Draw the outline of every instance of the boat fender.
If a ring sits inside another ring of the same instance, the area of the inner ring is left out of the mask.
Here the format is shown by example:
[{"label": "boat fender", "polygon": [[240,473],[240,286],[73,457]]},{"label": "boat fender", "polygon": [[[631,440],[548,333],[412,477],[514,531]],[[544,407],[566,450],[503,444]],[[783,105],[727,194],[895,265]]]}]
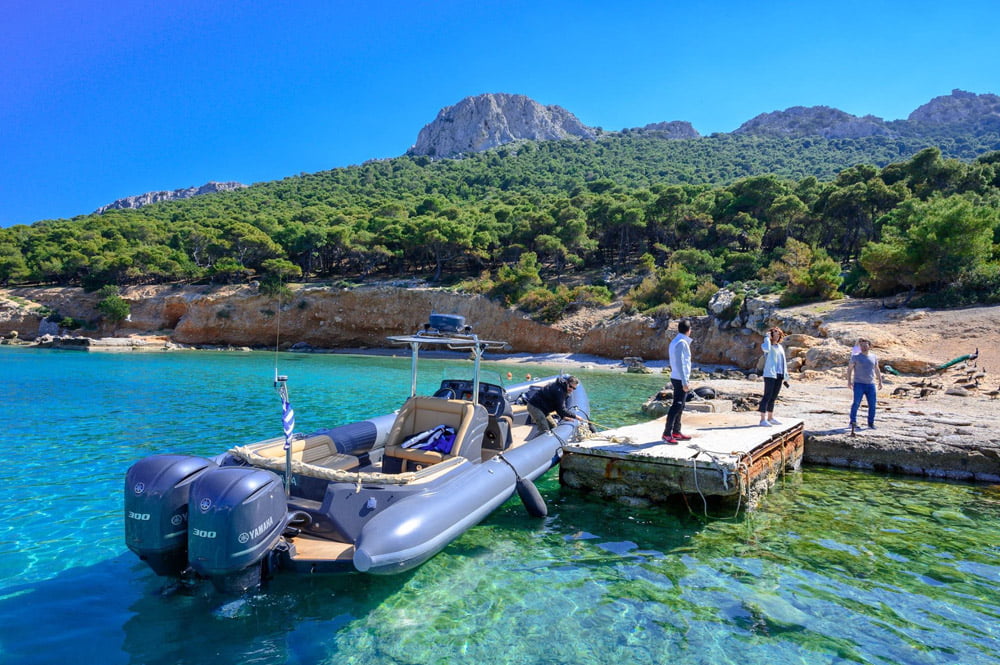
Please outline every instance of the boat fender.
[{"label": "boat fender", "polygon": [[529,515],[533,517],[546,517],[548,513],[545,502],[537,488],[530,479],[524,478],[518,478],[516,485],[517,493]]}]

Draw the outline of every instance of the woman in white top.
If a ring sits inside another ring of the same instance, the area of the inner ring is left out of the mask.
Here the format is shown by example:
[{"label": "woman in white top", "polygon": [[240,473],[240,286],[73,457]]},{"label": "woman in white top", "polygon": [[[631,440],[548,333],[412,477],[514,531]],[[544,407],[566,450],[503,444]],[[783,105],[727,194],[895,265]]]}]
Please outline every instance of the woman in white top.
[{"label": "woman in white top", "polygon": [[785,335],[780,328],[774,327],[769,330],[763,341],[761,347],[765,354],[765,360],[763,373],[764,379],[764,392],[759,406],[760,418],[759,426],[769,426],[782,424],[773,417],[774,404],[787,375],[785,351],[780,343]]}]

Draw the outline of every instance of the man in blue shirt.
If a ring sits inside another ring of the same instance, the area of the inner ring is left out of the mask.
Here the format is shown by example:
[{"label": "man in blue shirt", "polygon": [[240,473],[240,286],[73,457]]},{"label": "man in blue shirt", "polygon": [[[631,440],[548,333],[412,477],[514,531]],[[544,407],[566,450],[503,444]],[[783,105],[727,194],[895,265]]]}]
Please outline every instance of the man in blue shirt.
[{"label": "man in blue shirt", "polygon": [[681,319],[678,323],[678,333],[672,341],[669,347],[669,359],[671,371],[671,382],[673,389],[673,400],[667,415],[665,427],[662,438],[665,443],[675,444],[692,438],[681,432],[681,418],[687,399],[691,370],[691,357],[690,344],[692,340],[688,334],[691,329],[690,322],[686,319]]}]

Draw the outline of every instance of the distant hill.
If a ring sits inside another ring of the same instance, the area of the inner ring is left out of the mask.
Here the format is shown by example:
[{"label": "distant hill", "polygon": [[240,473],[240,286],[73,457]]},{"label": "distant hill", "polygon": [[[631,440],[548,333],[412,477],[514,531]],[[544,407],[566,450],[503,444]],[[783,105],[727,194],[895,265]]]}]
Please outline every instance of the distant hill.
[{"label": "distant hill", "polygon": [[[489,165],[489,175],[470,175],[465,184],[475,190],[521,186],[568,190],[581,183],[606,177],[624,186],[648,186],[653,183],[726,184],[743,177],[768,174],[794,179],[812,176],[827,181],[842,170],[861,163],[880,166],[907,159],[926,147],[938,147],[944,157],[969,161],[986,152],[1000,150],[1000,96],[955,90],[949,95],[936,97],[913,111],[906,119],[887,121],[872,115],[856,116],[828,106],[795,107],[757,115],[732,132],[702,137],[689,121],[661,121],[612,133],[586,126],[569,111],[557,105],[544,106],[521,94],[492,93],[468,97],[440,111],[435,119],[422,128],[405,157],[420,160],[464,157],[497,152]],[[211,182],[203,186],[125,197],[98,209],[97,214],[114,209],[134,209],[151,204],[246,188],[237,182]]]}]

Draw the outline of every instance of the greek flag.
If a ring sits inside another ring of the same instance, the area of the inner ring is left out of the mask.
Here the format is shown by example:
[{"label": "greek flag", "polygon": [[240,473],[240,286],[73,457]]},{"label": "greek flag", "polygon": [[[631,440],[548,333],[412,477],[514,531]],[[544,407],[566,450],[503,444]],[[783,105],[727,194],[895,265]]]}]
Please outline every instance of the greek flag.
[{"label": "greek flag", "polygon": [[285,444],[284,449],[287,450],[291,447],[291,440],[295,425],[294,412],[288,400],[282,400],[283,409],[282,418],[283,429],[285,437]]}]

